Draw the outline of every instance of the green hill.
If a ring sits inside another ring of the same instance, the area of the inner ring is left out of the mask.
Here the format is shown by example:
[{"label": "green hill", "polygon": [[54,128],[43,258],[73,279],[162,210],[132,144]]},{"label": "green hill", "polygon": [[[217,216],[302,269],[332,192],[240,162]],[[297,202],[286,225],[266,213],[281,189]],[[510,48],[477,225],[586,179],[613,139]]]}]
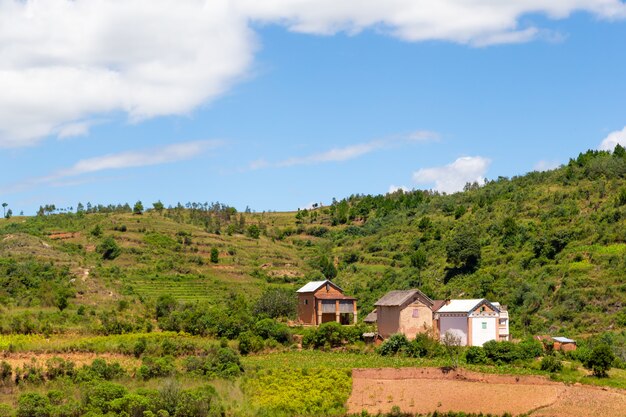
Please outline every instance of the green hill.
[{"label": "green hill", "polygon": [[112,315],[124,318],[125,332],[153,327],[154,302],[159,295],[170,294],[184,302],[224,303],[235,293],[254,301],[268,285],[293,289],[310,279],[328,276],[359,300],[361,318],[370,311],[376,299],[390,289],[420,288],[433,298],[485,297],[509,306],[513,335],[559,331],[574,336],[626,328],[626,157],[620,147],[613,153],[589,151],[556,170],[468,185],[464,192],[448,195],[424,191],[373,196],[354,195],[328,206],[291,213],[242,213],[221,204],[191,204],[133,214],[129,206],[90,207],[77,213],[48,214],[50,209],[33,218],[17,217],[0,221],[0,332],[96,332],[107,326]]}]

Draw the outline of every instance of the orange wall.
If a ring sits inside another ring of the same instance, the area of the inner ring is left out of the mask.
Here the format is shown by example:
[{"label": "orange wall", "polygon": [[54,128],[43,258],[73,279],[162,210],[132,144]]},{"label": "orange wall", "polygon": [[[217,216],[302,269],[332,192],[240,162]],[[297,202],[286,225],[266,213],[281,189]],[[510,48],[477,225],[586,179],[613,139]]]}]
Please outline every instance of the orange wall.
[{"label": "orange wall", "polygon": [[[313,325],[316,324],[315,309],[315,299],[313,293],[304,293],[302,294],[298,294],[298,315],[299,321],[305,324],[309,324]],[[308,302],[305,304],[305,300]]]}]

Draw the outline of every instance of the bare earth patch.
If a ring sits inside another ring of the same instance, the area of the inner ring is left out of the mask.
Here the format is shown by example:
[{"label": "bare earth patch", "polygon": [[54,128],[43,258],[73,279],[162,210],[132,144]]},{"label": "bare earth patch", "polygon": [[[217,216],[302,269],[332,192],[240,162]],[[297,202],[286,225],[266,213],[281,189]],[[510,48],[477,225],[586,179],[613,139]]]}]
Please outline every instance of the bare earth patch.
[{"label": "bare earth patch", "polygon": [[531,376],[491,375],[462,370],[445,372],[438,368],[383,368],[381,369],[353,369],[353,387],[351,396],[348,401],[348,412],[356,413],[366,410],[372,413],[391,411],[393,406],[399,406],[402,411],[416,413],[427,413],[435,411],[461,411],[465,412],[502,414],[508,412],[514,415],[529,413],[533,416],[552,417],[576,417],[598,415],[609,417],[626,417],[626,391],[586,386],[571,386],[551,381],[543,377]]}]

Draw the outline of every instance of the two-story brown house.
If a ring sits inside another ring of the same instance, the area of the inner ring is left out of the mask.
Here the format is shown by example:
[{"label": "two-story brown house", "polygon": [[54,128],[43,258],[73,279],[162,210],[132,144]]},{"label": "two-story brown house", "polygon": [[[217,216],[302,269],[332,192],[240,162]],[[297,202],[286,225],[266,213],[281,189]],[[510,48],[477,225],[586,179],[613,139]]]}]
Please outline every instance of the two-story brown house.
[{"label": "two-story brown house", "polygon": [[298,297],[298,321],[305,325],[318,325],[327,322],[335,321],[342,324],[349,324],[357,322],[357,312],[356,299],[345,295],[343,290],[335,284],[328,280],[322,281],[313,281],[306,284],[297,291]]}]

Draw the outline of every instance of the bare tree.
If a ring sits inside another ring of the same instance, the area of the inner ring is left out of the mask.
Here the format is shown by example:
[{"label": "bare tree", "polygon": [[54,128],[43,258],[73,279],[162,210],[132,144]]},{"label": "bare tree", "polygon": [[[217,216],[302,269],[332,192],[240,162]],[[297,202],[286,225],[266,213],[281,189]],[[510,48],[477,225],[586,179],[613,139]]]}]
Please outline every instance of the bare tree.
[{"label": "bare tree", "polygon": [[441,340],[450,359],[452,368],[455,369],[459,366],[459,359],[461,351],[461,337],[450,331],[447,331]]}]

